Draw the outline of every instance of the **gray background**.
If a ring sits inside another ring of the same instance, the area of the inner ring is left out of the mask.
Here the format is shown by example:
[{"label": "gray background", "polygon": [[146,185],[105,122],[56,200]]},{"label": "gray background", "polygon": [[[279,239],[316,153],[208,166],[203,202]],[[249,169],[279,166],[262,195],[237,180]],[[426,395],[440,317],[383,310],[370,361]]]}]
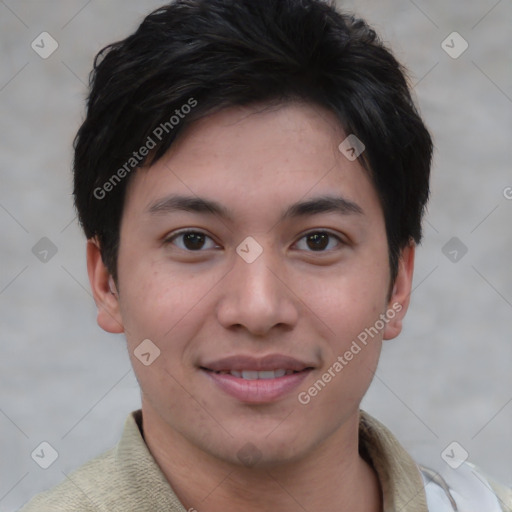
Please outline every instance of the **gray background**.
[{"label": "gray background", "polygon": [[[454,439],[469,452],[469,459],[503,482],[512,486],[512,292],[511,251],[512,189],[511,161],[512,77],[509,52],[512,47],[512,4],[510,0],[448,1],[375,0],[342,3],[369,20],[409,69],[419,107],[435,138],[436,150],[432,181],[432,198],[425,224],[425,240],[417,254],[415,289],[402,336],[385,344],[378,373],[362,406],[385,423],[417,460],[440,470],[445,464],[440,454]],[[0,444],[0,511],[14,511],[34,494],[61,481],[70,471],[117,442],[127,413],[140,406],[140,398],[122,337],[104,333],[95,323],[95,306],[89,291],[85,265],[85,242],[76,222],[71,195],[71,142],[83,116],[85,85],[94,54],[106,44],[128,35],[159,1],[0,0],[0,39],[2,62],[0,69],[0,228],[2,234],[0,276]],[[29,455],[44,440],[57,449],[59,457],[48,470],[41,469]],[[44,30],[57,39],[59,47],[48,59],[41,59],[30,44]],[[440,44],[452,31],[458,31],[470,46],[457,60],[450,57]],[[49,238],[59,251],[45,263],[36,258],[31,249],[43,237]],[[452,237],[457,237],[469,251],[453,263],[441,250]]]}]

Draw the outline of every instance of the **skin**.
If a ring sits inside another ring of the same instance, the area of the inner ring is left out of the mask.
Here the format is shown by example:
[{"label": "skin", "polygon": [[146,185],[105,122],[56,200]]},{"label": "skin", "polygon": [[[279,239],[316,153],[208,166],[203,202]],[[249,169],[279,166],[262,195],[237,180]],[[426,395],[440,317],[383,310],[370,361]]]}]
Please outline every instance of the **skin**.
[{"label": "skin", "polygon": [[[184,506],[205,512],[232,510],[257,511],[335,510],[382,511],[381,489],[375,472],[358,454],[358,411],[377,366],[383,339],[392,339],[400,333],[411,290],[415,245],[403,249],[397,279],[391,284],[383,212],[373,184],[358,161],[349,161],[337,148],[346,136],[333,114],[310,104],[291,103],[271,108],[229,108],[193,123],[159,162],[138,171],[129,184],[121,223],[117,284],[113,283],[102,261],[96,240],[89,240],[87,248],[88,272],[98,311],[98,323],[106,332],[125,333],[134,370],[141,387],[145,442]],[[246,404],[223,392],[197,367],[199,363],[237,354],[261,355],[280,353],[314,363],[315,368],[298,388],[273,403]],[[297,395],[314,384],[350,346],[353,340],[397,302],[403,308],[306,406],[298,402]],[[147,208],[173,192],[216,200],[233,212],[233,220],[185,211],[150,214]],[[280,221],[281,211],[291,203],[322,195],[340,195],[361,207],[362,214],[323,213]],[[236,254],[236,247],[248,236],[253,236],[264,252],[250,264]],[[161,351],[159,358],[146,367],[133,354],[143,339],[150,339]],[[165,244],[165,239],[184,227],[208,235],[194,252],[181,236]],[[252,466],[244,465],[236,454],[250,442],[259,460]],[[305,235],[325,230],[334,235],[318,251]]]}]

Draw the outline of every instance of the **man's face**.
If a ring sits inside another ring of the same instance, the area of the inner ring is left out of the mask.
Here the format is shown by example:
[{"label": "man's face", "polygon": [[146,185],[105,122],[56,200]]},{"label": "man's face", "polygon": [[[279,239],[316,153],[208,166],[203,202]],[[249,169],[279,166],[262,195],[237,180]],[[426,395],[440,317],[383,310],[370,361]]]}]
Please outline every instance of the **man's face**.
[{"label": "man's face", "polygon": [[[254,450],[262,462],[275,463],[303,457],[331,435],[356,426],[359,404],[370,383],[378,361],[383,338],[397,335],[407,302],[403,284],[388,302],[390,275],[384,217],[374,186],[358,162],[347,159],[337,148],[346,137],[332,114],[313,106],[295,103],[270,110],[231,108],[196,122],[161,160],[148,169],[139,170],[128,187],[121,226],[118,259],[119,296],[110,312],[124,328],[134,369],[142,389],[144,420],[158,422],[182,441],[220,459],[239,463],[247,450]],[[177,195],[214,202],[228,212],[226,217],[203,208],[181,209],[174,199]],[[293,205],[326,197],[339,199],[337,209],[296,209],[281,217]],[[160,349],[160,356],[146,366],[133,353],[147,338]],[[384,323],[380,320],[398,299],[403,298],[403,311]],[[372,335],[356,349],[353,343],[364,330],[373,327]],[[401,266],[398,281],[410,285],[411,264],[406,271]],[[109,331],[110,321],[100,312],[99,323]],[[332,377],[315,384],[327,372]]]}]

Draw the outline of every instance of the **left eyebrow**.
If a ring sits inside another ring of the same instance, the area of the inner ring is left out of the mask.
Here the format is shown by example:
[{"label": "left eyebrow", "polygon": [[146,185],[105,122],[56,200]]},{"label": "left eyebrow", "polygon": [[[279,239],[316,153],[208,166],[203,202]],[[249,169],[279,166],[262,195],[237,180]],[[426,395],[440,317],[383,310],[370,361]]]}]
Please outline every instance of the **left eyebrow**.
[{"label": "left eyebrow", "polygon": [[[216,201],[205,198],[194,196],[189,196],[173,194],[150,204],[146,211],[152,215],[172,213],[178,211],[188,211],[194,213],[210,215],[215,215],[227,220],[233,221],[234,215],[231,211]],[[348,215],[352,214],[363,215],[364,211],[358,204],[341,196],[335,196],[325,195],[294,203],[284,210],[281,215],[281,220],[334,212],[343,215]]]},{"label": "left eyebrow", "polygon": [[347,215],[354,214],[363,215],[364,213],[363,209],[356,203],[340,196],[326,196],[315,197],[302,202],[298,202],[291,205],[284,211],[281,217],[281,220],[318,214],[334,212],[343,215]]}]

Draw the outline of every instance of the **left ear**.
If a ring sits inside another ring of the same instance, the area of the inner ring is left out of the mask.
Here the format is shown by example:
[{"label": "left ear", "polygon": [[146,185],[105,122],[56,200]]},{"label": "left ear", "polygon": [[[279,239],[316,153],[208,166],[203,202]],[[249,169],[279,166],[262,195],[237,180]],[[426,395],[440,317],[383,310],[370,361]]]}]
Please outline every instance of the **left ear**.
[{"label": "left ear", "polygon": [[398,272],[388,304],[386,315],[389,319],[384,330],[383,339],[392,339],[398,336],[402,329],[402,322],[408,309],[412,287],[415,251],[415,245],[412,241],[409,245],[402,249],[399,261]]}]

